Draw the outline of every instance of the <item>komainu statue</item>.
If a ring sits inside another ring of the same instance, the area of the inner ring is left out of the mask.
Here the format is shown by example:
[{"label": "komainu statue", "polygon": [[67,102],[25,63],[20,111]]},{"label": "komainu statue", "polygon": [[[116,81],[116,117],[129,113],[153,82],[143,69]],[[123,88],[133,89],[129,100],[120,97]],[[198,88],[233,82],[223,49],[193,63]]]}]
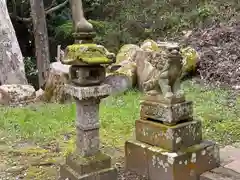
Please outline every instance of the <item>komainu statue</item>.
[{"label": "komainu statue", "polygon": [[148,58],[147,60],[153,67],[153,69],[147,81],[143,84],[143,88],[148,98],[152,98],[151,100],[157,101],[159,100],[164,101],[164,100],[172,102],[173,101],[184,101],[184,94],[180,86],[180,80],[182,73],[182,57],[180,53],[180,48],[178,44],[174,44],[170,43],[168,44],[164,44],[162,48],[161,46],[161,51],[155,54],[153,58]]}]

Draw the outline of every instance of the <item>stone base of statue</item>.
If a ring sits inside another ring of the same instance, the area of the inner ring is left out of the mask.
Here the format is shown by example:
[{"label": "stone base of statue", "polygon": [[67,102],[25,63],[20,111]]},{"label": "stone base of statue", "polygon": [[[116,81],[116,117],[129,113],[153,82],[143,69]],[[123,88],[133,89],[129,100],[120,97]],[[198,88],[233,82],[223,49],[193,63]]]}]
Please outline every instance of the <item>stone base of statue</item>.
[{"label": "stone base of statue", "polygon": [[200,175],[205,172],[215,168],[220,164],[219,156],[219,150],[217,145],[213,143],[209,142],[202,142],[199,144],[192,146],[180,151],[174,152],[168,151],[164,149],[154,146],[149,145],[138,141],[127,141],[125,146],[126,166],[127,170],[133,171],[140,175],[145,176],[149,180],[199,180]]},{"label": "stone base of statue", "polygon": [[107,97],[111,92],[111,87],[105,84],[103,85],[83,87],[76,86],[73,84],[65,84],[65,91],[69,94],[75,98],[76,104],[77,117],[76,122],[76,131],[77,136],[76,141],[76,151],[66,157],[66,162],[60,168],[60,176],[59,180],[97,180],[117,180],[117,171],[115,168],[111,168],[111,158],[103,153],[99,150],[100,143],[99,132],[100,125],[99,120],[99,106],[101,98]]},{"label": "stone base of statue", "polygon": [[201,121],[193,119],[193,103],[185,100],[168,102],[159,100],[153,97],[149,97],[142,98],[144,99],[141,103],[140,119],[136,121],[135,128],[136,141],[127,141],[125,145],[126,168],[131,171],[134,171],[140,175],[144,176],[150,180],[176,180],[198,180],[201,174],[218,166],[220,162],[219,153],[219,148],[215,143],[202,140],[202,126]]}]

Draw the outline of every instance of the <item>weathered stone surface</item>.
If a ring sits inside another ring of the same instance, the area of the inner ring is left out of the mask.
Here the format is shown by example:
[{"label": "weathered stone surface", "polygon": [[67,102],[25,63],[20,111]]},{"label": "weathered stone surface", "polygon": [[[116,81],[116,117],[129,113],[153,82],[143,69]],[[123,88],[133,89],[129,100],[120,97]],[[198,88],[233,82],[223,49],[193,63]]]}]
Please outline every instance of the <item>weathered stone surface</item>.
[{"label": "weathered stone surface", "polygon": [[11,105],[26,104],[30,102],[33,102],[36,96],[35,90],[33,86],[29,85],[15,84],[11,84],[7,85],[2,85],[0,86],[0,90],[7,93],[9,97],[7,98],[10,98],[9,103]]},{"label": "weathered stone surface", "polygon": [[112,65],[114,66],[116,64],[121,64],[121,62],[126,61],[130,62],[134,62],[135,60],[136,51],[140,49],[141,48],[137,45],[133,44],[125,44],[127,45],[123,45],[120,49],[116,57],[116,63]]},{"label": "weathered stone surface", "polygon": [[[225,147],[220,149],[221,159],[221,165],[224,166],[236,160],[240,161],[240,149],[236,147],[230,146],[225,146]],[[240,165],[239,167],[239,172],[240,170]]]},{"label": "weathered stone surface", "polygon": [[133,86],[130,79],[126,75],[120,74],[110,74],[105,78],[104,83],[110,85],[112,88],[112,95],[115,94],[123,93],[124,92],[128,90],[133,87]]},{"label": "weathered stone surface", "polygon": [[48,77],[46,81],[45,86],[43,89],[44,90],[43,95],[40,96],[39,95],[37,100],[39,101],[39,100],[47,102],[59,103],[63,103],[68,102],[73,100],[73,98],[64,91],[64,86],[69,80],[69,70],[70,66],[69,65],[65,65],[60,62],[54,62],[50,64],[50,69]]},{"label": "weathered stone surface", "polygon": [[137,79],[136,74],[136,63],[131,61],[125,60],[117,64],[114,64],[111,68],[108,73],[108,77],[109,75],[113,75],[121,77],[123,76],[123,77],[127,78],[127,83],[129,87],[135,87]]},{"label": "weathered stone surface", "polygon": [[72,170],[69,166],[65,165],[62,165],[60,169],[60,176],[59,180],[117,180],[117,170],[114,168],[103,169],[103,170],[92,173],[86,174],[81,176],[76,172]]},{"label": "weathered stone surface", "polygon": [[70,81],[74,84],[78,86],[88,86],[99,85],[104,81],[106,74],[106,72],[104,67],[99,65],[100,66],[71,66],[70,69]]},{"label": "weathered stone surface", "polygon": [[173,96],[168,98],[164,98],[162,94],[157,92],[158,91],[149,91],[151,92],[147,92],[145,96],[143,96],[141,101],[145,101],[149,102],[148,101],[157,103],[169,105],[182,103],[186,101],[185,96],[181,96],[179,97]]},{"label": "weathered stone surface", "polygon": [[100,100],[96,98],[89,98],[91,99],[84,100],[80,100],[76,99],[76,111],[77,115],[76,126],[81,129],[84,130],[88,130],[95,129],[100,127],[99,118],[99,106]]},{"label": "weathered stone surface", "polygon": [[90,156],[94,155],[99,152],[100,141],[99,136],[99,129],[89,130],[83,130],[77,127],[77,141],[76,139],[77,151],[78,151],[80,155],[85,156]]},{"label": "weathered stone surface", "polygon": [[[144,59],[143,65],[141,66],[143,71],[139,72],[142,73],[146,67],[150,67],[145,71],[148,71],[148,78],[142,83],[143,87],[143,90],[148,93],[147,94],[153,91],[158,93],[165,99],[167,99],[175,97],[179,98],[184,97],[184,94],[180,86],[180,82],[182,71],[182,57],[180,51],[180,47],[176,44],[172,43],[168,43],[160,52],[156,53],[151,53],[149,58]],[[149,71],[150,68],[150,73]]]},{"label": "weathered stone surface", "polygon": [[[129,141],[126,145],[126,162],[128,169],[133,171],[139,167],[135,166],[137,164],[130,161],[137,161],[141,156],[147,156],[147,162],[143,162],[146,168],[148,173],[147,177],[151,180],[159,180],[159,176],[163,180],[197,180],[203,172],[208,171],[218,166],[220,162],[219,153],[219,149],[217,145],[213,143],[209,142],[201,142],[203,143],[188,148],[183,151],[180,151],[172,153],[160,148],[151,146],[144,143],[133,141]],[[142,152],[142,155],[135,155],[135,152]],[[138,150],[141,149],[142,151]]]},{"label": "weathered stone surface", "polygon": [[164,124],[146,120],[137,120],[136,123],[136,140],[155,146],[157,146],[167,150],[172,151],[174,152],[191,146],[200,143],[202,139],[202,136],[201,121],[192,121],[175,125],[176,126],[168,126],[164,125]]},{"label": "weathered stone surface", "polygon": [[2,89],[0,89],[0,105],[9,105],[10,104],[10,100],[11,100],[10,96],[7,91],[6,91]]},{"label": "weathered stone surface", "polygon": [[146,39],[141,45],[141,49],[142,49],[146,51],[151,51],[149,52],[154,51],[160,51],[160,49],[158,43],[150,39]]},{"label": "weathered stone surface", "polygon": [[108,96],[109,95],[112,93],[112,89],[110,85],[106,84],[101,85],[99,86],[81,87],[77,87],[73,85],[69,84],[66,84],[65,87],[65,92],[76,98],[80,100],[92,98],[97,97],[99,98]]},{"label": "weathered stone surface", "polygon": [[84,157],[80,155],[76,152],[77,153],[70,154],[66,159],[66,164],[79,174],[82,175],[94,172],[111,167],[111,158],[107,155],[104,154],[100,152],[92,156],[88,157]]},{"label": "weathered stone surface", "polygon": [[143,143],[136,144],[138,143],[137,142],[127,141],[125,143],[125,166],[127,170],[130,170],[135,172],[139,175],[146,177],[148,177],[148,169],[146,148],[149,147],[149,146]]},{"label": "weathered stone surface", "polygon": [[218,167],[220,168],[216,168],[210,171],[206,172],[202,174],[200,180],[239,180],[240,178],[240,174],[231,169],[226,168],[222,167]]},{"label": "weathered stone surface", "polygon": [[233,170],[238,173],[240,173],[240,163],[239,159],[237,160],[236,160],[224,166],[225,167]]},{"label": "weathered stone surface", "polygon": [[140,115],[142,119],[146,119],[148,118],[163,122],[163,123],[170,124],[175,124],[183,120],[191,120],[193,116],[193,105],[191,101],[188,101],[181,103],[169,105],[159,103],[155,102],[145,101],[141,103],[141,110]]},{"label": "weathered stone surface", "polygon": [[157,52],[151,52],[140,50],[139,49],[136,53],[136,58],[137,76],[137,85],[139,90],[144,91],[144,83],[148,81],[151,77],[152,72],[154,72],[156,71],[154,67],[149,63],[148,59],[153,58],[156,56]]}]

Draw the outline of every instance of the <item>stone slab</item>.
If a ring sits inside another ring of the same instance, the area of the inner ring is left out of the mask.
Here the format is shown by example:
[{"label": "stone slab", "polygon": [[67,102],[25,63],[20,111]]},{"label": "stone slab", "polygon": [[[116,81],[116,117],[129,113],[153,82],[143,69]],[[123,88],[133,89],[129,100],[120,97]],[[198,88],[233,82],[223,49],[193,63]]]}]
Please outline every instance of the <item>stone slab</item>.
[{"label": "stone slab", "polygon": [[220,149],[221,161],[221,165],[224,166],[234,161],[235,160],[236,160],[240,161],[240,148],[239,148],[232,146],[225,146],[225,147]]},{"label": "stone slab", "polygon": [[141,101],[140,113],[141,119],[151,119],[162,122],[168,124],[175,124],[181,121],[186,120],[192,120],[193,116],[193,103],[190,101],[188,101],[181,103],[169,105],[159,103],[155,102],[147,101],[143,101],[142,103]]},{"label": "stone slab", "polygon": [[111,157],[110,157],[107,155],[100,152],[90,157],[84,157],[76,153],[71,154],[67,156],[66,160],[66,164],[79,174],[82,175],[98,171],[104,169],[110,168],[111,166]]},{"label": "stone slab", "polygon": [[[205,141],[200,144],[190,147],[183,151],[179,151],[175,153],[169,152],[163,149],[145,144],[138,141],[128,141],[125,148],[126,160],[126,166],[128,170],[137,172],[140,175],[147,175],[146,177],[150,180],[159,180],[159,176],[163,180],[198,180],[201,174],[214,168],[218,166],[220,162],[219,154],[219,150],[218,146],[214,143]],[[139,164],[142,163],[142,168],[144,166],[145,172],[139,171]],[[143,161],[140,157],[146,157],[147,161]],[[131,161],[135,161],[134,163]],[[139,153],[142,152],[142,154]]]},{"label": "stone slab", "polygon": [[77,112],[76,121],[76,126],[79,128],[83,130],[91,130],[95,129],[100,128],[99,115],[99,106],[100,100],[98,99],[94,99],[80,100],[76,99],[76,114]]},{"label": "stone slab", "polygon": [[80,87],[70,84],[65,84],[65,88],[64,89],[67,94],[69,94],[74,97],[80,100],[92,98],[103,98],[108,96],[112,93],[112,89],[110,85],[106,84],[103,84],[98,86]]},{"label": "stone slab", "polygon": [[145,120],[137,120],[136,123],[136,140],[146,143],[150,145],[157,146],[162,148],[173,152],[189,147],[193,145],[198,144],[202,141],[202,130],[201,121],[196,120],[188,122],[178,124],[174,126],[168,126],[161,123]]},{"label": "stone slab", "polygon": [[136,144],[135,142],[130,141],[126,141],[125,146],[125,166],[127,170],[130,170],[138,174],[139,175],[146,177],[148,177],[148,172],[147,157],[146,148],[149,147],[150,147],[143,143]]},{"label": "stone slab", "polygon": [[206,172],[202,174],[200,180],[240,180],[240,174],[236,172],[231,169],[230,169],[223,167],[218,167],[220,168],[216,168],[210,171]]},{"label": "stone slab", "polygon": [[232,162],[224,166],[226,168],[228,168],[235,171],[235,172],[240,173],[240,159],[237,159]]},{"label": "stone slab", "polygon": [[60,170],[60,176],[59,180],[117,180],[117,170],[114,168],[109,168],[101,170],[96,172],[83,175],[80,175],[69,167],[68,165],[61,165]]},{"label": "stone slab", "polygon": [[83,130],[77,127],[76,137],[76,141],[77,151],[78,151],[80,155],[85,156],[90,156],[94,155],[99,152],[100,143],[99,130],[100,129],[88,130]]}]

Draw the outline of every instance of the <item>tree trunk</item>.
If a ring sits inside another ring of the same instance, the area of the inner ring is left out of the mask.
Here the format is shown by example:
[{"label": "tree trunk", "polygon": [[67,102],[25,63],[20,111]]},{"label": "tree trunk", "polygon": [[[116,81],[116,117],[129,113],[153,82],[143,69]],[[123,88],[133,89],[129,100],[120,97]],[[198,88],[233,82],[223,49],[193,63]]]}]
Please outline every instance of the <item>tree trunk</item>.
[{"label": "tree trunk", "polygon": [[0,0],[0,84],[27,84],[27,80],[26,78],[24,65],[23,58],[19,44],[17,40],[16,34],[10,18],[8,12],[7,5],[5,0]]},{"label": "tree trunk", "polygon": [[50,59],[49,48],[48,35],[44,7],[43,0],[30,0],[31,8],[31,14],[33,22],[33,26],[34,30],[33,29],[35,40],[35,48],[37,63],[38,73],[39,83],[39,87],[41,87],[45,84],[49,69],[50,65]]}]

